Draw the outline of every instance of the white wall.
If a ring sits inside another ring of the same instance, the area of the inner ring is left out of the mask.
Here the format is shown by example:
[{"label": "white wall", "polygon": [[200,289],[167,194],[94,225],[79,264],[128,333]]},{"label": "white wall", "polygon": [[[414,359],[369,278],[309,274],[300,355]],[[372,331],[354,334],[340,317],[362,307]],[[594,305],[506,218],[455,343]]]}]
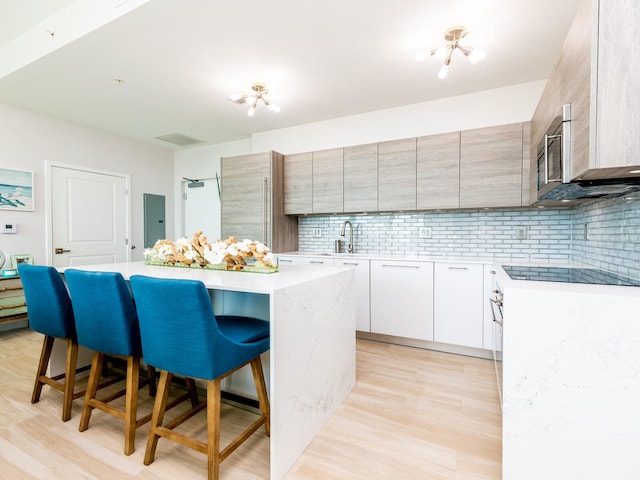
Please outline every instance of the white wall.
[{"label": "white wall", "polygon": [[45,202],[45,160],[110,171],[130,175],[131,229],[130,243],[137,247],[132,253],[132,260],[142,260],[144,234],[143,221],[143,193],[152,193],[166,196],[167,206],[167,232],[175,230],[172,204],[174,197],[174,185],[173,152],[126,139],[50,117],[0,103],[0,144],[2,148],[0,167],[34,171],[34,212],[0,210],[0,222],[10,222],[18,224],[18,233],[13,235],[0,235],[0,249],[7,255],[19,253],[33,254],[36,263],[44,264],[46,259],[45,250],[47,206]]},{"label": "white wall", "polygon": [[285,154],[296,153],[400,139],[519,122],[530,121],[545,86],[546,80],[538,81],[427,102],[319,122],[255,134],[252,138],[252,152],[257,153],[272,150]]}]

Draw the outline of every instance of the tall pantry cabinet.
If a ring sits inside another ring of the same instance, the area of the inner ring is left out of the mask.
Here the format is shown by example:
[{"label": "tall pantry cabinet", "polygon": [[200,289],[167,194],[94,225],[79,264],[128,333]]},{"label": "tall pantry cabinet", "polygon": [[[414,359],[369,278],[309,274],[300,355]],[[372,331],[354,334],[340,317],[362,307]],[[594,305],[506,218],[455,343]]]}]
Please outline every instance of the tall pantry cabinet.
[{"label": "tall pantry cabinet", "polygon": [[256,240],[264,243],[275,252],[296,251],[298,246],[298,217],[284,215],[284,158],[282,154],[272,151],[269,152],[222,158],[221,205],[221,229],[223,239],[233,235],[240,241],[244,239]]}]

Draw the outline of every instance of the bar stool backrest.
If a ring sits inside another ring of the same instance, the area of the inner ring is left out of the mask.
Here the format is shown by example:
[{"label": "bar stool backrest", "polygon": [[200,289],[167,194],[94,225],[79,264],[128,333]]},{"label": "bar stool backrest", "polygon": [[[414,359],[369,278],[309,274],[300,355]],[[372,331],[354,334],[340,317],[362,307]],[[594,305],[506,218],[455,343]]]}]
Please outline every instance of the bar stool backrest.
[{"label": "bar stool backrest", "polygon": [[29,319],[29,327],[38,332],[52,337],[63,338],[75,338],[76,332],[73,310],[69,294],[59,273],[55,268],[49,266],[33,265],[21,263],[18,268],[26,300]]},{"label": "bar stool backrest", "polygon": [[138,355],[142,353],[138,320],[135,306],[129,289],[123,276],[117,272],[102,272],[86,271],[75,269],[68,269],[63,273],[71,295],[79,344],[93,350],[107,354],[125,356]]}]

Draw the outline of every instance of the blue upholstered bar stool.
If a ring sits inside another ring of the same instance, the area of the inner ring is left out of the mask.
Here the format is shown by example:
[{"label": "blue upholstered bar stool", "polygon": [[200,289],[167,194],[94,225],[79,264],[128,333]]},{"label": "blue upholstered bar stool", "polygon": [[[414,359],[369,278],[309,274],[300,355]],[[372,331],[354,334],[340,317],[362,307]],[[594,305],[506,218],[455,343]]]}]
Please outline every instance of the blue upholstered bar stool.
[{"label": "blue upholstered bar stool", "polygon": [[[263,425],[269,436],[269,404],[260,355],[269,350],[269,323],[255,318],[235,316],[215,316],[206,286],[201,281],[162,279],[137,275],[131,277],[130,282],[138,311],[142,343],[145,359],[161,371],[144,461],[146,466],[153,462],[159,437],[164,437],[208,455],[208,479],[219,479],[219,464],[253,433]],[[225,448],[220,451],[220,400],[222,379],[247,364],[251,365],[261,412],[259,418]],[[207,401],[165,425],[163,423],[170,386],[174,374],[207,381]],[[203,442],[173,430],[179,425],[206,406],[207,410],[207,442]]]},{"label": "blue upholstered bar stool", "polygon": [[[151,419],[151,414],[136,420],[139,386],[139,369],[142,352],[137,314],[128,286],[120,273],[110,272],[97,272],[68,269],[63,273],[71,295],[79,344],[94,351],[92,363],[79,427],[79,431],[85,431],[88,427],[92,411],[96,408],[123,420],[125,424],[125,455],[130,455],[135,449],[135,429]],[[126,388],[102,399],[95,398],[101,376],[105,355],[126,360],[127,364],[126,379]],[[125,395],[125,408],[121,409],[115,407],[108,402]]]},{"label": "blue upholstered bar stool", "polygon": [[[60,275],[52,266],[37,266],[21,263],[18,268],[26,300],[30,328],[44,335],[44,339],[32,396],[31,402],[36,403],[40,400],[43,384],[48,385],[64,394],[62,414],[62,420],[67,421],[71,418],[72,400],[85,395],[84,391],[74,393],[78,348],[75,325],[71,302],[68,292]],[[66,341],[66,352],[65,373],[50,377],[46,375],[55,338]]]}]

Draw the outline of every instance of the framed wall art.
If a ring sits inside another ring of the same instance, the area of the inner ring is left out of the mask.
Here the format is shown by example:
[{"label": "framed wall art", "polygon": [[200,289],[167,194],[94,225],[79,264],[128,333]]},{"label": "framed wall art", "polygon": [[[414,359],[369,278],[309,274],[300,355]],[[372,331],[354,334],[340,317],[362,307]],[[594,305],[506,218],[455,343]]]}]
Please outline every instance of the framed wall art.
[{"label": "framed wall art", "polygon": [[33,172],[28,171],[0,168],[0,209],[19,211],[34,211],[34,200],[33,196],[34,190],[34,179]]},{"label": "framed wall art", "polygon": [[11,264],[13,269],[17,269],[18,264],[24,263],[28,264],[33,265],[34,263],[33,255],[29,254],[18,254],[14,255],[11,255]]}]

